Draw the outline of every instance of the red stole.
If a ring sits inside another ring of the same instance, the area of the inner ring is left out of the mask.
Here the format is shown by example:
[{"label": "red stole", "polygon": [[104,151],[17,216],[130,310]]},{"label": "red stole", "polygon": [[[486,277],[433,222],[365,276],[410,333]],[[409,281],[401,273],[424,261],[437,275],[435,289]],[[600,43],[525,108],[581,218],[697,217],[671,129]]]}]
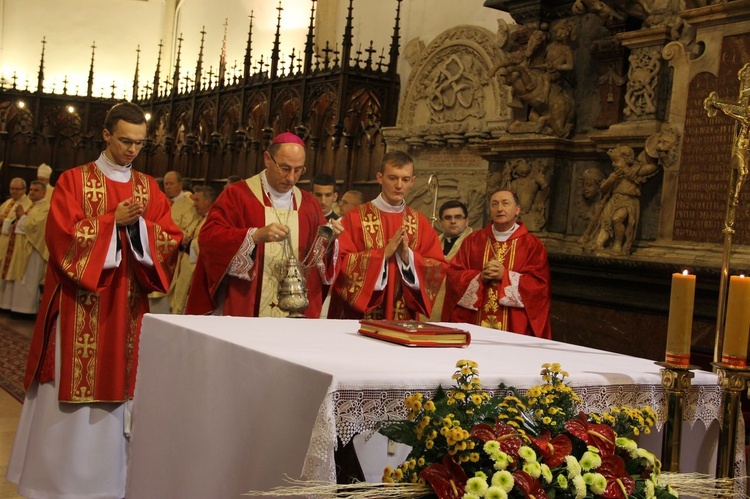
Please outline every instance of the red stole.
[{"label": "red stole", "polygon": [[[125,400],[133,396],[138,353],[141,318],[148,310],[147,294],[152,291],[166,292],[174,270],[181,232],[171,219],[169,203],[152,178],[134,170],[130,182],[121,183],[108,180],[93,162],[65,172],[61,175],[53,195],[45,235],[50,254],[42,303],[36,324],[26,374],[26,387],[36,377],[41,383],[54,378],[55,334],[56,317],[60,316],[61,370],[58,382],[60,401],[82,403]],[[129,198],[146,206],[141,218],[145,220],[154,267],[145,267],[132,256],[126,228],[116,228],[114,212],[118,203]],[[122,260],[118,268],[103,269],[113,230],[117,230],[122,250]]]},{"label": "red stole", "polygon": [[[381,212],[373,203],[368,202],[351,211],[341,221],[346,229],[339,239],[340,249],[340,272],[334,285],[328,318],[359,318],[395,320],[414,319],[417,313],[429,315],[435,298],[441,285],[446,265],[437,234],[423,215],[407,206],[402,213]],[[375,291],[375,286],[381,279],[384,260],[384,248],[400,226],[405,227],[410,247],[414,253],[415,266],[412,270],[419,277],[419,289],[411,289],[403,282],[396,257],[392,257],[387,263],[388,281],[383,291]]]}]

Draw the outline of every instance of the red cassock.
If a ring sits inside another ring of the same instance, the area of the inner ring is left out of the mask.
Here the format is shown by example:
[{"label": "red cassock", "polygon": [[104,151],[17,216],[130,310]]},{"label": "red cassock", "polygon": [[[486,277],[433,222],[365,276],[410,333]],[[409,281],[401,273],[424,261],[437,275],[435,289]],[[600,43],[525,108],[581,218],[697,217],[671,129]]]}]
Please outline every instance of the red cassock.
[{"label": "red cassock", "polygon": [[[166,292],[172,276],[182,233],[172,220],[169,202],[152,177],[133,170],[130,182],[119,183],[108,179],[93,162],[64,172],[55,185],[45,236],[50,255],[42,301],[33,336],[25,379],[27,390],[34,377],[41,383],[54,379],[56,317],[60,317],[61,366],[59,383],[59,401],[80,403],[101,402],[121,402],[133,396],[135,384],[141,321],[143,314],[148,312],[148,293],[153,291]],[[117,268],[103,269],[115,226],[115,211],[117,204],[129,198],[146,206],[142,216],[146,224],[150,251],[154,261],[153,268],[138,262],[132,254],[126,228],[117,229],[123,258]]]},{"label": "red cassock", "polygon": [[[420,213],[408,207],[401,213],[382,212],[370,201],[347,213],[341,221],[346,231],[339,237],[340,250],[339,273],[334,284],[328,318],[407,320],[415,319],[417,312],[429,316],[433,302],[440,288],[447,267],[437,235],[427,219]],[[379,292],[374,289],[381,278],[384,259],[384,249],[397,230],[402,226],[406,228],[409,244],[414,254],[415,271],[419,281],[419,289],[410,288],[404,283],[395,255],[387,263],[388,280],[385,288]]]},{"label": "red cassock", "polygon": [[[279,220],[266,218],[267,207],[272,206],[267,194],[261,190],[252,190],[247,183],[256,180],[257,176],[245,181],[234,183],[227,187],[213,205],[199,234],[200,253],[196,265],[186,307],[185,314],[209,314],[222,305],[217,303],[222,285],[226,282],[223,306],[223,315],[258,317],[263,293],[276,293],[276,287],[271,276],[264,275],[264,259],[267,244],[256,245],[252,257],[253,263],[248,281],[228,274],[231,262],[242,246],[249,228],[260,228]],[[295,187],[293,199],[298,221],[298,252],[297,257],[300,261],[307,255],[315,240],[318,227],[326,223],[319,202],[309,193]],[[311,268],[306,277],[309,305],[303,312],[306,317],[319,318],[322,308],[323,284],[319,269]]]},{"label": "red cassock", "polygon": [[[446,292],[442,321],[463,322],[551,339],[549,312],[551,299],[550,276],[546,247],[538,238],[527,231],[525,225],[519,222],[520,227],[504,242],[497,242],[494,237],[491,223],[483,229],[467,236],[455,257],[451,260],[446,279]],[[481,271],[485,263],[493,259],[502,261],[506,269],[502,281],[490,284],[481,279]],[[460,304],[478,308],[473,310]]]}]

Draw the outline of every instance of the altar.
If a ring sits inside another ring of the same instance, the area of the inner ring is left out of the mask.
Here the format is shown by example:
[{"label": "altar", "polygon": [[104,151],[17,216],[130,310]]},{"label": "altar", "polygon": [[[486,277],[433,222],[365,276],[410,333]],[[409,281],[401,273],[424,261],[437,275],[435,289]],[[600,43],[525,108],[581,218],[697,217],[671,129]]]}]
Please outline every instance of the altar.
[{"label": "altar", "polygon": [[[183,498],[234,497],[251,490],[266,490],[283,483],[284,476],[335,482],[334,450],[338,442],[347,443],[357,434],[359,446],[380,420],[404,418],[403,397],[415,391],[431,394],[439,385],[450,388],[456,362],[460,359],[476,360],[484,388],[492,389],[502,383],[524,389],[541,383],[541,364],[557,362],[570,374],[568,380],[583,400],[582,411],[607,411],[612,405],[651,406],[658,413],[660,429],[667,403],[658,367],[649,360],[463,324],[472,334],[472,344],[465,348],[410,348],[358,335],[358,321],[151,315],[144,316],[129,458],[127,497],[178,497]],[[720,394],[715,374],[697,370],[684,410],[682,470],[714,474]],[[404,456],[390,456],[372,443],[366,457],[380,469]],[[659,455],[662,437],[656,432],[640,444]]]}]

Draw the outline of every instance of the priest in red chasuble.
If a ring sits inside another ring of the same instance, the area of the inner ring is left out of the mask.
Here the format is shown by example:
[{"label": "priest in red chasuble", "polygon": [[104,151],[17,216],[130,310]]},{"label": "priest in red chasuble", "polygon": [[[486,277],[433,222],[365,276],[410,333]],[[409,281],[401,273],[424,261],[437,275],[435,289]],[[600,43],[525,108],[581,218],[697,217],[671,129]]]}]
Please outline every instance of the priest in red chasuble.
[{"label": "priest in red chasuble", "polygon": [[521,210],[518,199],[512,191],[499,190],[490,197],[490,211],[491,221],[484,229],[471,233],[464,241],[457,254],[452,260],[447,274],[443,321],[463,322],[545,338],[551,338],[549,315],[551,297],[550,288],[550,274],[545,246],[537,237],[528,232],[524,224],[517,220]]},{"label": "priest in red chasuble", "polygon": [[27,497],[124,497],[131,400],[134,393],[141,321],[148,308],[147,293],[154,291],[167,292],[174,268],[181,232],[170,216],[170,204],[151,176],[132,170],[132,163],[145,143],[148,123],[140,107],[127,102],[115,105],[106,116],[103,137],[108,146],[96,161],[65,171],[59,178],[51,202],[45,237],[50,255],[42,301],[33,336],[26,373],[27,393],[7,473],[8,480],[18,484],[18,493]]},{"label": "priest in red chasuble", "polygon": [[[301,190],[295,185],[305,170],[305,145],[301,138],[287,132],[276,136],[264,154],[265,170],[251,178],[228,185],[213,205],[200,232],[200,252],[193,277],[185,313],[261,317],[284,317],[289,314],[278,307],[279,264],[284,264],[290,251],[299,261],[304,261],[313,248],[319,226],[327,224],[320,203],[309,192]],[[306,275],[308,306],[302,313],[309,318],[319,318],[325,289],[331,282],[335,274],[335,254],[337,245],[334,241],[333,252],[323,256],[318,265],[309,269]],[[336,238],[343,230],[341,224],[334,220],[329,223]]]},{"label": "priest in red chasuble", "polygon": [[428,317],[444,276],[446,264],[437,234],[425,216],[405,205],[404,198],[415,181],[413,160],[407,153],[395,151],[384,155],[377,177],[382,193],[372,201],[361,205],[347,213],[342,220],[346,232],[340,239],[340,253],[339,274],[334,284],[328,318],[405,320],[415,319],[418,312]]}]

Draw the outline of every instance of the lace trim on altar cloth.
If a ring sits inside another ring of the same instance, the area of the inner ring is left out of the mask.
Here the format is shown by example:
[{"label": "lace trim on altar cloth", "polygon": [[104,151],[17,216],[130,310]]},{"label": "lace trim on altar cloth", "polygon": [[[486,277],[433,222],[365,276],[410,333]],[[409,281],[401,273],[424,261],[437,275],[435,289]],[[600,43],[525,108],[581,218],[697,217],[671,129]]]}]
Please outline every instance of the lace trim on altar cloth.
[{"label": "lace trim on altar cloth", "polygon": [[508,307],[525,308],[520,294],[519,286],[521,274],[513,271],[508,270],[510,282],[510,285],[504,288],[504,296],[497,302],[502,305]]},{"label": "lace trim on altar cloth", "polygon": [[250,274],[255,261],[252,258],[252,253],[255,247],[255,244],[251,236],[257,231],[257,228],[252,228],[247,231],[245,238],[238,251],[230,262],[228,273],[230,275],[250,282],[253,278]]},{"label": "lace trim on altar cloth", "polygon": [[478,310],[476,305],[478,301],[479,281],[479,275],[477,275],[469,284],[466,291],[459,301],[458,301],[457,305],[470,310]]},{"label": "lace trim on altar cloth", "polygon": [[[301,478],[309,480],[322,480],[335,483],[336,477],[333,451],[339,440],[345,445],[357,434],[363,434],[367,437],[376,431],[379,423],[383,421],[405,419],[407,412],[403,402],[406,396],[419,392],[423,393],[426,399],[434,395],[435,390],[426,390],[421,387],[380,389],[365,390],[361,389],[342,389],[328,393],[321,406],[314,426]],[[660,385],[612,385],[604,386],[572,387],[582,400],[580,409],[585,412],[605,412],[616,406],[626,406],[636,408],[647,406],[653,408],[657,415],[656,429],[660,431],[666,418],[667,406],[666,390]],[[684,399],[683,417],[691,426],[700,421],[706,428],[720,416],[721,392],[719,386],[692,386]],[[744,455],[744,426],[740,423],[737,438],[737,450]],[[735,476],[744,476],[744,458],[735,463]],[[493,395],[501,394],[499,390],[486,390]]]}]

